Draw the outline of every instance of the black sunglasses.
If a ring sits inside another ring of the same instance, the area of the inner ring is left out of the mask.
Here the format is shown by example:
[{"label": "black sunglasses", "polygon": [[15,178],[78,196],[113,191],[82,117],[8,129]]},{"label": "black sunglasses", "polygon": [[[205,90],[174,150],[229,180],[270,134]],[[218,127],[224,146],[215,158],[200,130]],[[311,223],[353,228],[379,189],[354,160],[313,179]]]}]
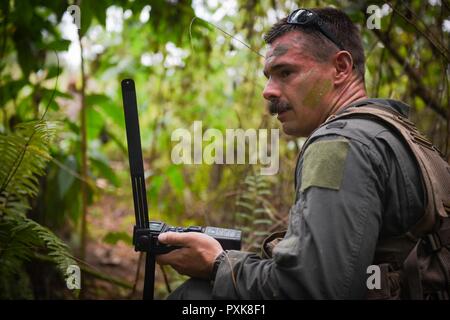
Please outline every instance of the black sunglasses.
[{"label": "black sunglasses", "polygon": [[313,26],[337,46],[341,50],[345,50],[343,46],[337,41],[333,37],[326,27],[323,20],[319,17],[317,13],[307,9],[298,9],[289,14],[287,19],[287,23],[305,26]]}]

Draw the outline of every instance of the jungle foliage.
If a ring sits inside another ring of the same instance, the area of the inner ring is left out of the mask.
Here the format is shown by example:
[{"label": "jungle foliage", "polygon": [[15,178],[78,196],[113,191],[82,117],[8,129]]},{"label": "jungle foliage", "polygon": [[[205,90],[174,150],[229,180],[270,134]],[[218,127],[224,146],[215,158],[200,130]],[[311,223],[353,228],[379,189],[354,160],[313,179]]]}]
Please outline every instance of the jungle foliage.
[{"label": "jungle foliage", "polygon": [[[412,106],[412,119],[449,159],[450,135],[449,79],[450,71],[450,6],[448,1],[391,1],[383,7],[384,1],[242,1],[95,0],[89,1],[8,0],[0,2],[0,298],[34,298],[75,297],[63,283],[68,265],[86,265],[86,247],[89,240],[97,237],[106,244],[126,243],[132,252],[131,238],[133,211],[120,87],[120,80],[131,77],[136,81],[149,208],[152,219],[160,219],[174,225],[217,225],[244,229],[246,250],[259,251],[258,245],[268,232],[283,228],[293,197],[293,175],[296,156],[303,140],[283,135],[280,144],[280,172],[273,176],[260,176],[255,165],[174,165],[170,158],[172,146],[171,133],[178,128],[189,128],[195,120],[202,120],[204,129],[249,128],[278,128],[277,121],[265,112],[265,102],[261,95],[265,80],[262,74],[264,47],[262,36],[274,22],[298,6],[310,7],[332,5],[344,10],[361,29],[366,56],[366,83],[369,96],[399,99]],[[104,197],[116,199],[126,208],[128,219],[114,230],[99,230],[90,223],[92,216],[110,214],[98,207]],[[381,19],[381,28],[371,30],[366,27],[368,5],[378,5],[386,13]],[[81,28],[78,33],[65,12],[70,4],[79,4],[81,11]],[[51,272],[59,272],[59,285],[47,282],[48,289],[37,289]],[[44,262],[43,274],[37,274],[32,265]],[[160,297],[168,294],[161,280],[157,288]],[[177,284],[181,279],[170,272],[168,283]],[[249,49],[230,35],[248,44]]]}]

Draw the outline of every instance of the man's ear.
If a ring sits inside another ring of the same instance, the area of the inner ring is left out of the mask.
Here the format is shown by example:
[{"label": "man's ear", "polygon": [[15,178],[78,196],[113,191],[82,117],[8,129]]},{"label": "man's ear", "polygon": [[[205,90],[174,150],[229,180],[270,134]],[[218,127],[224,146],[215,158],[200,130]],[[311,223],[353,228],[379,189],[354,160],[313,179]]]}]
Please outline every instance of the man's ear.
[{"label": "man's ear", "polygon": [[335,54],[332,61],[335,69],[335,73],[334,82],[335,85],[339,85],[347,79],[353,72],[353,60],[351,54],[347,51],[339,51],[339,52]]}]

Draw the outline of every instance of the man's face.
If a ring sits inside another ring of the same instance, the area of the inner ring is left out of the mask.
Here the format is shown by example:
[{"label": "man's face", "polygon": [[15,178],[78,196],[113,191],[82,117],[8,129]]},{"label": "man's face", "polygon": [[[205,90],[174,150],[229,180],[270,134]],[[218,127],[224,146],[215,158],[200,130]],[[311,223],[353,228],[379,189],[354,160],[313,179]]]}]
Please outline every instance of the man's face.
[{"label": "man's face", "polygon": [[278,114],[278,119],[282,124],[283,131],[287,134],[295,136],[307,136],[324,121],[330,108],[331,94],[333,87],[332,77],[333,73],[333,66],[330,61],[318,62],[313,59],[305,43],[308,39],[303,37],[300,31],[291,31],[276,39],[269,47],[265,62],[264,73],[268,80],[262,96],[269,101],[269,109],[271,113]]}]

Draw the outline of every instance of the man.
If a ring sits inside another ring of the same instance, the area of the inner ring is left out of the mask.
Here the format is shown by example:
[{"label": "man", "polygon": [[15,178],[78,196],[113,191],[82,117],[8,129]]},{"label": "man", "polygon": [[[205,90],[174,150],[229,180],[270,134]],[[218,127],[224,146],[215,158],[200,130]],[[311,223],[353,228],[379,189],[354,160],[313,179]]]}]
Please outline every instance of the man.
[{"label": "man", "polygon": [[[373,263],[378,239],[404,234],[423,214],[424,202],[420,174],[408,148],[385,126],[374,121],[363,119],[348,119],[318,128],[329,116],[341,112],[350,106],[358,106],[367,102],[364,80],[364,54],[358,30],[343,12],[330,8],[309,10],[297,10],[273,26],[265,38],[269,46],[265,62],[264,73],[268,81],[262,96],[269,101],[270,112],[277,115],[285,133],[295,136],[310,136],[297,162],[296,177],[296,200],[290,211],[288,230],[284,237],[264,259],[254,254],[237,251],[224,252],[217,241],[203,234],[193,233],[180,234],[168,233],[159,235],[159,242],[185,247],[158,257],[159,264],[171,264],[178,272],[194,277],[174,292],[170,299],[360,299],[367,297],[367,267]],[[393,110],[407,116],[408,108],[405,104],[391,100],[372,99],[382,108]]]}]

